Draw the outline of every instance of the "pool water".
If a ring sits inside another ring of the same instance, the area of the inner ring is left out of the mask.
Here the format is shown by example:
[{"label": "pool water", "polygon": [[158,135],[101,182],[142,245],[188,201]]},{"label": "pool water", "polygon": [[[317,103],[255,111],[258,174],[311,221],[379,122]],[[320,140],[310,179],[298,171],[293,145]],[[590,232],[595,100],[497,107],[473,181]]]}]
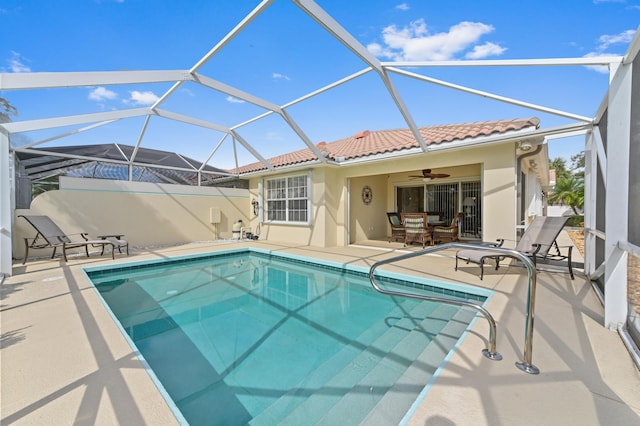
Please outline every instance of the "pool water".
[{"label": "pool water", "polygon": [[[356,424],[372,419],[379,423],[399,423],[466,329],[475,314],[447,305],[382,295],[372,289],[365,273],[245,251],[222,255],[104,270],[87,270],[87,274],[188,423],[193,425]],[[400,286],[408,284],[396,278],[383,279],[387,286]],[[424,285],[412,290],[430,294],[437,290]],[[482,301],[483,297],[461,294],[466,298]]]}]

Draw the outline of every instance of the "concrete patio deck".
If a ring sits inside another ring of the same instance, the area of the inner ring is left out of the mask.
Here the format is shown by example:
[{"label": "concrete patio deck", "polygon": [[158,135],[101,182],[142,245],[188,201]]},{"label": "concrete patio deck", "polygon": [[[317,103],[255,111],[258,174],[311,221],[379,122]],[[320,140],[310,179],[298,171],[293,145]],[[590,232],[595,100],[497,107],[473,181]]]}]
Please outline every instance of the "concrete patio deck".
[{"label": "concrete patio deck", "polygon": [[[455,273],[452,251],[410,259],[392,267],[405,273],[486,287],[495,292],[487,307],[496,319],[498,326],[498,350],[505,359],[491,362],[480,353],[487,345],[488,326],[484,320],[476,321],[471,331],[450,358],[439,377],[409,421],[409,425],[536,425],[569,424],[592,425],[610,424],[623,425],[640,424],[640,375],[618,335],[602,327],[603,309],[589,282],[579,275],[572,282],[567,274],[542,272],[538,276],[533,345],[533,362],[540,370],[540,375],[529,375],[517,369],[513,363],[521,360],[524,342],[527,277],[521,267],[502,267],[498,272],[486,267],[484,281],[479,281],[477,265],[464,265]],[[14,265],[13,276],[6,278],[0,287],[1,351],[1,424],[130,424],[169,425],[178,423],[135,352],[128,344],[82,271],[83,267],[114,263],[109,257],[74,257],[66,264],[58,260],[39,260]],[[233,243],[238,247],[247,245],[344,263],[369,266],[375,262],[401,253],[402,244],[388,244],[377,247],[297,247],[256,241]],[[231,248],[228,243],[200,243],[154,250],[133,252],[130,257],[117,256],[115,264]],[[371,424],[389,424],[382,417]]]}]

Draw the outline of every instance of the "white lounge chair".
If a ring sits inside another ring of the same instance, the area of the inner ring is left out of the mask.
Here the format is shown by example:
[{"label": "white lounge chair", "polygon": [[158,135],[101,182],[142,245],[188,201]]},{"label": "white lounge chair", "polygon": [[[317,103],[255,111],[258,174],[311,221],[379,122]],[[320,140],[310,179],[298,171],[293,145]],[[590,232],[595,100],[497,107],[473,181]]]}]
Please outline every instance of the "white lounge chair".
[{"label": "white lounge chair", "polygon": [[[556,241],[559,234],[569,218],[563,217],[557,217],[539,216],[534,219],[532,223],[528,226],[520,241],[516,245],[515,250],[519,251],[532,259],[535,267],[539,259],[567,260],[570,277],[574,280],[571,258],[573,246],[568,246],[568,252],[566,256],[561,254],[560,249]],[[488,245],[486,250],[477,250],[467,249],[461,250],[456,253],[455,271],[458,269],[458,260],[479,264],[481,269],[480,279],[483,279],[484,267],[484,263],[486,259],[491,259],[495,261],[497,271],[502,256],[495,251],[491,251],[491,247],[501,247],[505,240],[500,238],[496,244]],[[555,249],[551,252],[552,247]]]}]

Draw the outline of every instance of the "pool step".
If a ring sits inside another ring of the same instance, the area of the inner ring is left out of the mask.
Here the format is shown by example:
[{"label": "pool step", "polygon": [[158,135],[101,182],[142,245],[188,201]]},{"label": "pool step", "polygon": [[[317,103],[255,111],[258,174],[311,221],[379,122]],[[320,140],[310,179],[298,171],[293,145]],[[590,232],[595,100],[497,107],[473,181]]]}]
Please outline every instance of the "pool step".
[{"label": "pool step", "polygon": [[458,311],[440,332],[434,340],[416,360],[417,362],[410,366],[396,382],[396,383],[364,418],[361,423],[373,426],[381,425],[397,424],[411,408],[415,401],[415,395],[408,396],[405,392],[406,388],[411,388],[423,390],[426,385],[432,385],[434,371],[441,367],[444,359],[457,343],[460,337],[476,314],[474,311],[463,309]]},{"label": "pool step", "polygon": [[[321,425],[350,424],[360,424],[367,417],[371,424],[385,425],[398,423],[435,372],[448,352],[465,328],[459,329],[455,339],[450,333],[455,330],[449,328],[450,320],[460,309],[447,305],[441,305],[433,315],[437,318],[445,318],[449,321],[439,321],[427,320],[422,322],[425,332],[436,335],[426,347],[423,343],[425,338],[424,334],[416,331],[410,334],[397,345],[387,358],[383,360],[357,385],[328,411],[317,424]],[[398,362],[399,353],[413,361],[409,366]],[[443,349],[446,340],[450,340],[449,344]],[[370,417],[371,412],[377,413]]]},{"label": "pool step", "polygon": [[[394,327],[390,327],[383,320],[373,324],[350,344],[342,349],[317,368],[295,387],[276,401],[253,420],[251,424],[273,424],[286,416],[311,397],[320,400],[325,399],[329,400],[325,405],[330,407],[341,396],[334,396],[329,389],[322,389],[327,386],[327,381],[334,377],[350,377],[359,372],[361,377],[369,370],[363,366],[376,360],[372,353],[379,353],[378,360],[409,332]],[[399,319],[405,315],[408,309],[411,317],[423,318],[430,315],[437,305],[412,301],[404,301],[402,308],[396,307],[387,314],[387,318],[394,318]],[[349,365],[354,366],[363,365],[347,374],[343,372]],[[355,364],[360,356],[359,364]],[[368,353],[368,358],[362,355]],[[408,329],[409,324],[405,324]]]},{"label": "pool step", "polygon": [[[425,335],[436,336],[444,326],[446,321],[433,321],[444,314],[450,317],[454,311],[442,311],[443,306],[426,303],[415,306],[406,316],[396,317],[397,322],[382,335],[366,347],[351,350],[353,356],[334,377],[328,381],[310,389],[316,392],[300,402],[288,415],[282,411],[278,416],[275,410],[277,403],[263,414],[272,414],[271,421],[278,419],[278,424],[314,424],[318,422],[330,422],[335,420],[334,424],[354,424],[344,419],[362,419],[385,393],[394,382],[424,349],[427,338]],[[252,424],[266,424],[270,422],[256,418]],[[347,416],[340,419],[340,415]]]}]

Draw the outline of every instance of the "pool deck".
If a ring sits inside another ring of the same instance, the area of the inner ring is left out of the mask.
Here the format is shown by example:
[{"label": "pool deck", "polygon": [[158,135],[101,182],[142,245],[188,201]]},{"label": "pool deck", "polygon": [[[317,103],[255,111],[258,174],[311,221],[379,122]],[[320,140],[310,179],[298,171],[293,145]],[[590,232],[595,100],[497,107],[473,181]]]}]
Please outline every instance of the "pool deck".
[{"label": "pool deck", "polygon": [[[487,345],[488,327],[486,321],[479,319],[446,364],[409,421],[408,425],[536,425],[567,424],[593,425],[612,424],[623,425],[640,424],[640,375],[618,334],[603,327],[603,308],[591,286],[579,273],[573,282],[566,273],[538,273],[532,360],[540,370],[540,375],[525,374],[514,366],[523,356],[527,278],[523,269],[516,267],[486,268],[484,281],[479,281],[478,265],[464,265],[455,273],[452,251],[413,258],[393,267],[404,273],[481,286],[495,291],[487,306],[498,323],[497,348],[504,358],[501,362],[488,360],[480,353]],[[42,259],[14,265],[13,276],[6,277],[0,288],[1,349],[0,406],[2,424],[128,424],[170,425],[179,423],[82,271],[83,267],[113,264],[109,256],[71,257],[67,264],[59,260]],[[115,264],[249,246],[362,266],[405,252],[400,244],[382,242],[376,247],[357,246],[328,248],[300,247],[257,241],[253,242],[199,243],[153,250],[135,251],[130,256],[117,255]],[[372,424],[385,424],[383,418]]]}]

